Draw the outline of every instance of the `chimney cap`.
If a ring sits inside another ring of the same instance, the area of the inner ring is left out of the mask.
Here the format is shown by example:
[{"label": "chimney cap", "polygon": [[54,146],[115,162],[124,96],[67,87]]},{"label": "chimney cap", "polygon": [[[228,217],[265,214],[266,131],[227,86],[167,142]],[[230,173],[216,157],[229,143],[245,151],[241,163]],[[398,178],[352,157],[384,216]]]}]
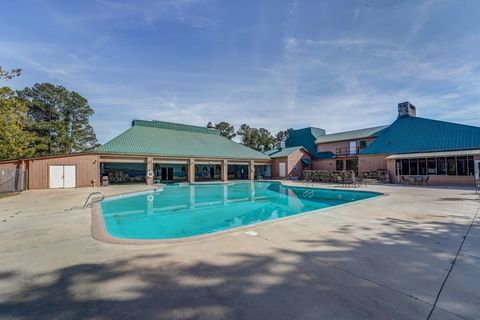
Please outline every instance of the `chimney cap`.
[{"label": "chimney cap", "polygon": [[212,121],[208,122],[207,127],[207,128],[211,129],[215,129],[215,125],[214,122],[210,122]]}]

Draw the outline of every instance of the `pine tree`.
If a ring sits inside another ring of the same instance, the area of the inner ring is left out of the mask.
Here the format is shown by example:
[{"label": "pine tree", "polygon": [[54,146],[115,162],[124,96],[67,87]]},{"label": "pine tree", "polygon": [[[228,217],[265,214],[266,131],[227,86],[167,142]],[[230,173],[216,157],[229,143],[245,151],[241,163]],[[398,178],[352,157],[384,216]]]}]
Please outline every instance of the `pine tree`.
[{"label": "pine tree", "polygon": [[28,101],[28,114],[33,123],[32,130],[37,136],[35,155],[51,155],[75,152],[80,152],[89,150],[97,146],[97,140],[93,129],[89,122],[89,117],[94,113],[93,109],[89,106],[87,99],[75,92],[71,92],[62,86],[58,86],[48,83],[37,84],[30,88],[26,88],[18,93]]},{"label": "pine tree", "polygon": [[62,95],[64,87],[57,86],[47,83],[37,84],[30,88],[26,88],[18,93],[28,102],[28,114],[32,121],[31,131],[36,135],[35,148],[35,156],[52,155],[62,153],[63,149],[61,138],[64,134],[64,129],[60,120],[61,116],[58,110],[61,109],[60,105],[64,98]]},{"label": "pine tree", "polygon": [[89,106],[87,99],[75,92],[69,92],[69,101],[68,108],[70,117],[65,117],[65,124],[69,133],[66,140],[68,142],[69,152],[79,152],[91,150],[98,146],[96,136],[93,127],[89,124],[89,119],[94,113],[93,109]]},{"label": "pine tree", "polygon": [[30,122],[27,113],[27,105],[13,90],[8,87],[2,87],[0,90],[0,159],[4,160],[11,159],[16,159],[33,155],[33,151],[32,146],[34,138],[33,134],[27,130]]},{"label": "pine tree", "polygon": [[235,131],[235,128],[227,122],[221,122],[217,124],[216,123],[215,127],[218,131],[219,130],[221,135],[231,140],[232,139],[237,135]]}]

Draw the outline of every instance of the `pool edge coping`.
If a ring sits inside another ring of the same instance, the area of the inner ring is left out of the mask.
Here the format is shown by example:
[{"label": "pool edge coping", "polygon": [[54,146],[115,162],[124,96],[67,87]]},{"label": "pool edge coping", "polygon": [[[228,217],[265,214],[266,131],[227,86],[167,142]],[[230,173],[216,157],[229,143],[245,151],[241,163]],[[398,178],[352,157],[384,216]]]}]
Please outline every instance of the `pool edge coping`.
[{"label": "pool edge coping", "polygon": [[[236,227],[224,230],[216,231],[211,233],[182,238],[164,239],[130,239],[113,236],[108,233],[103,215],[103,211],[100,205],[101,197],[96,197],[92,199],[91,216],[91,236],[95,239],[102,242],[113,244],[136,245],[177,244],[202,241],[212,239],[243,230],[267,224],[286,221],[304,216],[308,214],[312,214],[346,206],[352,205],[385,197],[390,196],[389,193],[374,191],[370,191],[380,195],[373,197],[324,208],[308,211],[285,217],[260,222],[253,224]],[[154,188],[142,191],[126,192],[107,196],[104,198],[114,198],[116,197],[154,192]],[[277,182],[286,187],[295,187],[319,189],[327,189],[329,188],[298,186],[284,183],[284,181],[272,180],[270,182]],[[339,188],[329,190],[356,191],[351,189]],[[361,192],[366,192],[362,190]]]}]

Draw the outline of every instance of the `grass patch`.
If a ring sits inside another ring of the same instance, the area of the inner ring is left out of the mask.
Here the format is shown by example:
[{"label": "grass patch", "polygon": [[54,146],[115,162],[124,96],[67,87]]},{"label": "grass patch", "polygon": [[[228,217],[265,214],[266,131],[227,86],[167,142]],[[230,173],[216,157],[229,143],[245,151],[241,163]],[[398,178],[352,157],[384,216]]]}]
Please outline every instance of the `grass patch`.
[{"label": "grass patch", "polygon": [[8,197],[15,196],[21,193],[17,192],[0,192],[0,199],[6,198]]}]

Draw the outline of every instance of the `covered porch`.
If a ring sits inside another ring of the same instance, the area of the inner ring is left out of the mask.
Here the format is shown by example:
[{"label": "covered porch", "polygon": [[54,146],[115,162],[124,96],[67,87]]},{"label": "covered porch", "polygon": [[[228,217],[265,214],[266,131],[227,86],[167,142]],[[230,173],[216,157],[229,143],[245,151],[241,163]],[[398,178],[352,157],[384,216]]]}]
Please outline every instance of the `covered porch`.
[{"label": "covered porch", "polygon": [[237,180],[252,180],[257,176],[261,176],[265,178],[271,177],[271,165],[270,161],[265,161],[218,159],[203,159],[192,158],[188,159],[174,158],[144,157],[106,156],[100,156],[100,178],[103,185],[110,184],[130,184],[137,183],[151,185],[158,183],[203,182]]}]

